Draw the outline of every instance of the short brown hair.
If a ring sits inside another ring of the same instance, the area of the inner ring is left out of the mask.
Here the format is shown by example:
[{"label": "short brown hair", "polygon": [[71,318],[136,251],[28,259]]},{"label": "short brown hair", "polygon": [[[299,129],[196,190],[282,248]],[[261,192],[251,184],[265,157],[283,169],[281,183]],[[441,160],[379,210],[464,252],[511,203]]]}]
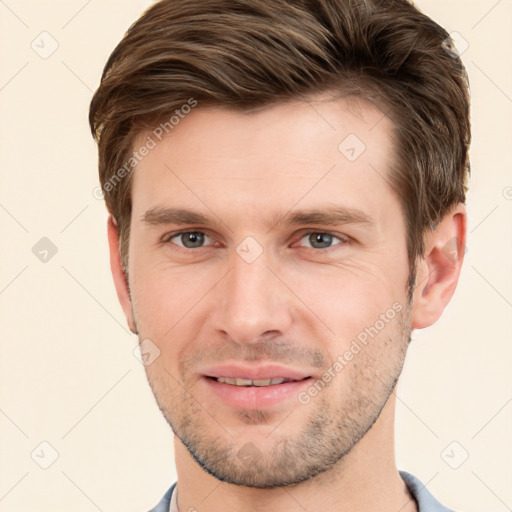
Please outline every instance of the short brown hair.
[{"label": "short brown hair", "polygon": [[124,164],[132,157],[135,138],[171,116],[191,99],[200,105],[215,105],[241,111],[331,91],[368,100],[379,106],[393,120],[395,160],[389,179],[400,199],[407,227],[407,245],[412,280],[416,260],[424,251],[424,234],[459,202],[464,202],[469,171],[468,150],[470,139],[468,84],[465,70],[445,30],[405,0],[162,0],[150,8],[132,25],[111,55],[104,69],[100,85],[91,102],[89,118],[91,129],[99,147],[99,173],[107,207],[118,223],[122,259],[126,265],[131,214],[131,174]]}]

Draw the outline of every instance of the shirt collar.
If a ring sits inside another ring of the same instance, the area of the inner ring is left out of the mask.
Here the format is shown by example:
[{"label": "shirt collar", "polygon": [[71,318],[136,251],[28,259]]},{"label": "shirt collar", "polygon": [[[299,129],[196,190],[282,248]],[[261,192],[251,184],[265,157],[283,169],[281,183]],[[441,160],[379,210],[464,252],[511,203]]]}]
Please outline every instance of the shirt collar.
[{"label": "shirt collar", "polygon": [[[400,471],[400,475],[406,484],[409,491],[417,503],[418,508],[418,512],[453,512],[453,510],[447,508],[435,499],[422,482],[414,476],[404,471]],[[176,487],[176,482],[167,492],[158,505],[151,512],[178,512],[177,503],[177,492],[174,492]]]}]

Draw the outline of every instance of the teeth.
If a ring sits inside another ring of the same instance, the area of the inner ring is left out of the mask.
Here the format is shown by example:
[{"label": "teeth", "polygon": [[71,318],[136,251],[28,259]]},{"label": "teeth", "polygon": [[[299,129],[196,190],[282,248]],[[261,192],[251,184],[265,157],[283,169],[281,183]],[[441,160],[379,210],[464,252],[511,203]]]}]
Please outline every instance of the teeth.
[{"label": "teeth", "polygon": [[238,378],[231,378],[219,377],[215,379],[219,382],[239,386],[245,387],[250,386],[262,387],[279,384],[290,381],[290,379],[281,378],[265,379],[252,380],[248,379]]},{"label": "teeth", "polygon": [[220,377],[216,379],[218,382],[230,384],[235,385],[236,383],[236,379],[230,378],[224,378]]},{"label": "teeth", "polygon": [[238,386],[250,386],[252,385],[252,381],[248,379],[236,378],[235,381],[235,385]]}]

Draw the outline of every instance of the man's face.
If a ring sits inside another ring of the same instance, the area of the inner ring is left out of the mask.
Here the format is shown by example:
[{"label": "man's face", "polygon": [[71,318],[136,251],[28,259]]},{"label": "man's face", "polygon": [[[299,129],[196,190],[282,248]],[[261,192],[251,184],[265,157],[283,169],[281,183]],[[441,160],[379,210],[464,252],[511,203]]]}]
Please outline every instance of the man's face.
[{"label": "man's face", "polygon": [[378,418],[401,371],[411,328],[406,285],[409,272],[404,223],[399,200],[387,180],[392,166],[391,123],[375,106],[337,101],[283,104],[248,114],[219,109],[201,110],[200,105],[146,156],[135,168],[129,258],[129,281],[133,312],[140,339],[157,346],[161,355],[145,368],[155,397],[169,424],[196,460],[215,477],[236,484],[265,487],[301,482],[327,469],[350,452]]}]

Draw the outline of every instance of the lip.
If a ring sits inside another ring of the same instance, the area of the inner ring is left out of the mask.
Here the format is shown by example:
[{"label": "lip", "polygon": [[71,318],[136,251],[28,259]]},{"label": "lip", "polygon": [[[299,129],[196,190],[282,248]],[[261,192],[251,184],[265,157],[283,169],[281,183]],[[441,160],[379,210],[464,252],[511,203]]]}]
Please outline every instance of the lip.
[{"label": "lip", "polygon": [[[279,365],[269,364],[257,366],[222,365],[209,368],[204,371],[202,380],[205,384],[209,392],[213,394],[229,407],[246,410],[259,410],[271,408],[291,398],[295,398],[302,389],[311,383],[311,375]],[[218,382],[211,377],[240,378],[254,380],[262,380],[276,378],[294,379],[292,381],[263,387],[248,386],[244,387]]]},{"label": "lip", "polygon": [[209,367],[202,372],[205,377],[213,377],[240,378],[254,380],[262,380],[276,378],[282,378],[299,381],[311,376],[310,374],[289,368],[282,365],[274,364],[267,364],[255,366],[233,365],[221,365]]}]

